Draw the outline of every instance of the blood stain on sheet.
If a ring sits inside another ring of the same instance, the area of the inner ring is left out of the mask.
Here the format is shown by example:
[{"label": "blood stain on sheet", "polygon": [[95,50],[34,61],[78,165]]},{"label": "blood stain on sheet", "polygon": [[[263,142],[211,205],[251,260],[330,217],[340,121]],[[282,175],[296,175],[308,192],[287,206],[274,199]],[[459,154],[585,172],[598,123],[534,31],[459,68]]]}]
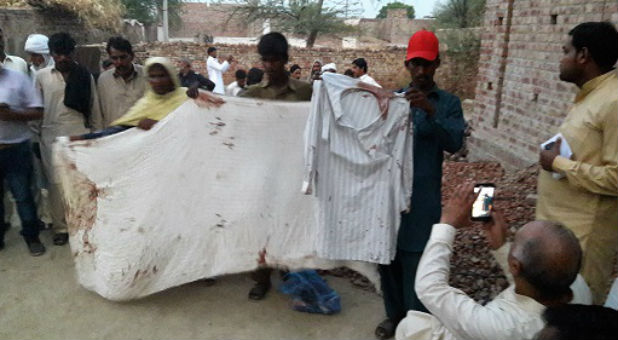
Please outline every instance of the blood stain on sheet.
[{"label": "blood stain on sheet", "polygon": [[266,258],[265,258],[267,253],[266,248],[263,248],[262,250],[258,252],[258,257],[259,255],[257,262],[259,265],[263,265],[266,264]]}]

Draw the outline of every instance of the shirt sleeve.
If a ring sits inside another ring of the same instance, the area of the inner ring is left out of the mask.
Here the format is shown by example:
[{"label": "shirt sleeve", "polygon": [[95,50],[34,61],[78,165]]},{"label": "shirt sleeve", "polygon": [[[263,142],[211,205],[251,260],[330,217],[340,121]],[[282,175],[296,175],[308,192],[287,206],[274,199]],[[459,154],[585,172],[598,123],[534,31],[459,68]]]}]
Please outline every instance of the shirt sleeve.
[{"label": "shirt sleeve", "polygon": [[200,74],[197,74],[197,77],[201,87],[208,89],[208,91],[213,91],[216,85],[212,81],[207,78],[206,78]]},{"label": "shirt sleeve", "polygon": [[210,68],[217,70],[221,72],[226,72],[230,66],[227,60],[222,63],[220,63],[215,60],[211,58],[209,58],[207,62],[207,66]]},{"label": "shirt sleeve", "polygon": [[462,291],[449,285],[450,267],[450,259],[452,252],[452,246],[456,231],[452,226],[445,224],[437,224],[433,226],[432,232],[417,269],[415,287],[417,295],[427,309],[451,332],[458,338],[488,340],[504,338],[504,329],[514,327],[509,323],[508,312],[502,311],[500,315],[492,310],[476,302]]},{"label": "shirt sleeve", "polygon": [[41,92],[37,90],[37,89],[28,76],[24,76],[21,85],[21,90],[23,101],[23,107],[30,108],[42,108],[43,106]]},{"label": "shirt sleeve", "polygon": [[463,112],[459,98],[454,97],[446,107],[447,112],[443,114],[436,111],[431,117],[425,112],[419,109],[421,112],[420,118],[416,120],[417,132],[420,136],[436,135],[443,149],[451,153],[457,152],[463,146],[463,135],[465,128],[465,122],[463,116]]},{"label": "shirt sleeve", "polygon": [[618,197],[618,115],[614,112],[608,112],[602,124],[603,145],[601,151],[601,161],[602,165],[595,165],[579,161],[572,160],[559,156],[554,159],[552,167],[555,171],[564,174],[571,185],[591,192],[597,194]]},{"label": "shirt sleeve", "polygon": [[102,129],[104,124],[103,125],[103,120],[102,111],[100,105],[99,98],[96,85],[92,76],[91,77],[91,109],[90,118],[91,128],[94,132]]}]

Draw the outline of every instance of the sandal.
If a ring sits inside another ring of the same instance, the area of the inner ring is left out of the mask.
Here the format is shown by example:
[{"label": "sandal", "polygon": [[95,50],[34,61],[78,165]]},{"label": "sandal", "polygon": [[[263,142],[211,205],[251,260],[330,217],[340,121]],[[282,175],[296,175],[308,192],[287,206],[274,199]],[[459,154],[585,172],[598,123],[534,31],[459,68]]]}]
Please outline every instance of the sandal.
[{"label": "sandal", "polygon": [[250,291],[248,297],[252,300],[262,300],[270,289],[271,287],[270,283],[256,283],[252,289]]},{"label": "sandal", "polygon": [[396,325],[391,319],[386,319],[383,321],[376,327],[375,332],[375,336],[380,340],[384,340],[392,338],[395,335]]}]

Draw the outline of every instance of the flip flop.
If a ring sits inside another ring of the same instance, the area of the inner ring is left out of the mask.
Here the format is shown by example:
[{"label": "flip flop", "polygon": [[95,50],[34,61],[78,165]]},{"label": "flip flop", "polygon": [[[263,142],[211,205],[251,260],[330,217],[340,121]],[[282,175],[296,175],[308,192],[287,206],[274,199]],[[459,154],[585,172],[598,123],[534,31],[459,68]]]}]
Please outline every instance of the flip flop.
[{"label": "flip flop", "polygon": [[393,321],[389,319],[386,319],[380,323],[376,328],[375,332],[375,336],[380,340],[384,340],[392,338],[395,335],[396,325]]},{"label": "flip flop", "polygon": [[252,289],[250,291],[248,297],[252,300],[261,300],[265,297],[266,293],[270,290],[271,286],[270,284],[262,283],[256,283]]}]

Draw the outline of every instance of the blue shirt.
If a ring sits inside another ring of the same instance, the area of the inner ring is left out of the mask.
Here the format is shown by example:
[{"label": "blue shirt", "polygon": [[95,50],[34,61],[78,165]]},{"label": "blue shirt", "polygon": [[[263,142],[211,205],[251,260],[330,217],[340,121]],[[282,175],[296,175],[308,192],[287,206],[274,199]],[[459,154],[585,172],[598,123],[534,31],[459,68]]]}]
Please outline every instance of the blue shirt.
[{"label": "blue shirt", "polygon": [[441,187],[443,155],[444,151],[454,153],[462,147],[465,124],[460,99],[456,96],[434,86],[427,95],[429,100],[435,107],[435,114],[430,117],[422,109],[411,107],[410,112],[414,130],[414,174],[410,213],[403,214],[398,235],[397,249],[412,252],[422,252],[429,238],[433,224],[438,223],[441,215]]}]

